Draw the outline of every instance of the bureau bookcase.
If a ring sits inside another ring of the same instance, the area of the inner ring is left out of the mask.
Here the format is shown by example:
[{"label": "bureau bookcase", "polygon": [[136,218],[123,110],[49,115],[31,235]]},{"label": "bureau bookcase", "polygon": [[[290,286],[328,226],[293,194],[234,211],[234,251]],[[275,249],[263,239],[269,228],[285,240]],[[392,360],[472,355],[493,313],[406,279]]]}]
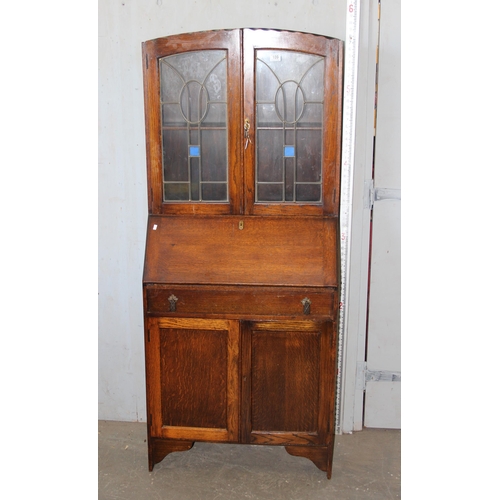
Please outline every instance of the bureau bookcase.
[{"label": "bureau bookcase", "polygon": [[198,441],[284,446],[290,454],[308,458],[331,478],[334,430],[338,295],[338,232],[342,71],[342,42],[333,38],[297,32],[254,29],[232,29],[170,36],[144,42],[143,55],[149,212],[143,281],[149,469],[172,452],[188,450]]}]

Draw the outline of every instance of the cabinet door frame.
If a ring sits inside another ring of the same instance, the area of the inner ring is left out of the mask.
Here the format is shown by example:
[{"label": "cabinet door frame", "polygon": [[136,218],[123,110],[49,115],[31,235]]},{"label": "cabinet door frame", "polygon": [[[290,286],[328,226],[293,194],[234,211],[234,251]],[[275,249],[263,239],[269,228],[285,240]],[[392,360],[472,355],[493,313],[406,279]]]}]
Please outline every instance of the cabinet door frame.
[{"label": "cabinet door frame", "polygon": [[[238,442],[239,438],[240,416],[240,330],[239,321],[233,320],[186,318],[151,317],[147,319],[146,342],[146,366],[147,388],[147,402],[150,428],[149,432],[152,437],[159,438],[181,440],[223,442]],[[226,395],[227,407],[227,428],[216,428],[181,426],[162,426],[161,365],[160,341],[161,329],[218,330],[227,330],[227,391]]]},{"label": "cabinet door frame", "polygon": [[[245,214],[266,215],[338,215],[340,203],[340,187],[339,182],[341,143],[343,56],[343,43],[339,40],[309,33],[254,29],[243,29],[243,75],[244,119],[249,121],[251,134],[252,146],[243,150],[244,162]],[[322,168],[323,197],[321,203],[295,202],[256,202],[255,183],[256,175],[255,132],[256,128],[255,53],[259,49],[268,49],[287,50],[325,56],[324,102]]]},{"label": "cabinet door frame", "polygon": [[[257,320],[242,322],[242,391],[241,395],[242,407],[242,442],[252,444],[291,445],[329,445],[333,443],[333,437],[336,371],[335,367],[336,351],[336,342],[334,322],[330,320],[318,321],[288,320],[275,321]],[[295,332],[307,333],[320,335],[318,399],[317,430],[312,432],[304,431],[278,431],[254,430],[252,419],[252,336],[254,331]]]},{"label": "cabinet door frame", "polygon": [[[218,215],[225,214],[238,214],[242,212],[242,204],[241,187],[242,183],[241,154],[241,47],[241,29],[193,33],[169,36],[144,42],[142,46],[143,62],[146,138],[146,152],[148,167],[148,203],[149,213],[170,215],[190,214],[197,215],[208,214]],[[163,202],[162,137],[161,128],[159,59],[179,53],[203,50],[227,50],[227,114],[228,140],[227,144],[228,176],[228,202]]]}]

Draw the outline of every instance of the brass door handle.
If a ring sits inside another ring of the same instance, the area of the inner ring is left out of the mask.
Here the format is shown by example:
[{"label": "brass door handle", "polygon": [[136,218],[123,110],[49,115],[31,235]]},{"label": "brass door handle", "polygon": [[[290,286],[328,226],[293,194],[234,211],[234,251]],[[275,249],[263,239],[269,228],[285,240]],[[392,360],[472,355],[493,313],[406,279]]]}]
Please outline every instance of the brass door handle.
[{"label": "brass door handle", "polygon": [[252,142],[250,136],[250,126],[251,128],[250,122],[248,118],[245,118],[244,127],[244,134],[245,144],[244,149],[246,150],[248,146],[248,144]]},{"label": "brass door handle", "polygon": [[174,295],[172,293],[168,299],[168,300],[170,304],[170,312],[176,312],[176,304],[178,300],[178,298]]},{"label": "brass door handle", "polygon": [[310,313],[311,305],[311,301],[309,298],[305,297],[301,302],[303,306],[303,314],[305,315],[309,315]]}]

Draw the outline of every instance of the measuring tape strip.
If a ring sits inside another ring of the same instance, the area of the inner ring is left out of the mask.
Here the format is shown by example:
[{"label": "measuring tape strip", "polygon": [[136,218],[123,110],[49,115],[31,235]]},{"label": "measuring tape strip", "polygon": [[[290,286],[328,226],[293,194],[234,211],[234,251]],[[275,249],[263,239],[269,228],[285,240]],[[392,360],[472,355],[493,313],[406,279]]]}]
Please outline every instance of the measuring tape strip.
[{"label": "measuring tape strip", "polygon": [[337,435],[341,433],[340,424],[340,402],[342,382],[343,350],[346,327],[348,287],[347,276],[350,260],[351,213],[353,182],[354,147],[358,61],[359,27],[359,0],[347,0],[346,27],[346,37],[344,59],[344,88],[342,138],[341,173],[340,227],[340,252],[341,266],[339,305],[338,340],[338,353],[336,403],[336,413],[335,418]]}]

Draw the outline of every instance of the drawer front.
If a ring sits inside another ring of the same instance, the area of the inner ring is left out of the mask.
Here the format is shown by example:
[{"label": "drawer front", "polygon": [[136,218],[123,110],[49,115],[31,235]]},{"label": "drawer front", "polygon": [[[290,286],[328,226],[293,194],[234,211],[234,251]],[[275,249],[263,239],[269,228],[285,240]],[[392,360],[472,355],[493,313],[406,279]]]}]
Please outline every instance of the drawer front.
[{"label": "drawer front", "polygon": [[147,286],[145,290],[146,310],[148,314],[188,315],[269,316],[289,316],[298,317],[311,316],[334,317],[334,290],[300,289],[292,290],[288,288],[252,287],[215,287]]}]

